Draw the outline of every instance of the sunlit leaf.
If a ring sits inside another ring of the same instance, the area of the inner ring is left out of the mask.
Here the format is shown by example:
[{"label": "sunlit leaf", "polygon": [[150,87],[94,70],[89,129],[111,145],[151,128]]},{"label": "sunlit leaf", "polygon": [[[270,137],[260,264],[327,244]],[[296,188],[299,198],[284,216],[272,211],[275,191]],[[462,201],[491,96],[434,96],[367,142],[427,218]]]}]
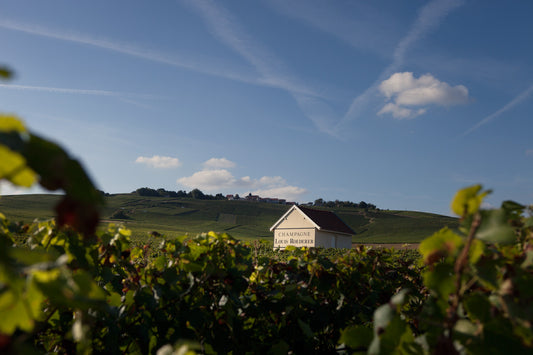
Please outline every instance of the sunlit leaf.
[{"label": "sunlit leaf", "polygon": [[419,250],[423,257],[424,263],[429,265],[449,256],[453,256],[463,244],[462,238],[446,227],[420,242]]},{"label": "sunlit leaf", "polygon": [[465,188],[458,191],[452,201],[451,206],[452,211],[456,214],[460,216],[466,216],[471,215],[478,211],[481,205],[484,198],[491,191],[485,191],[481,192],[483,186],[479,185],[476,185]]},{"label": "sunlit leaf", "polygon": [[20,279],[16,280],[12,280],[10,289],[0,293],[0,314],[2,318],[0,325],[0,333],[8,334],[12,334],[17,328],[26,331],[31,331],[35,324],[35,320],[39,320],[42,316],[41,309],[41,305],[45,298],[38,288],[31,281],[27,283],[25,279]]},{"label": "sunlit leaf", "polygon": [[474,264],[480,259],[483,254],[485,250],[485,244],[481,241],[477,239],[474,239],[470,247],[469,252],[469,263]]},{"label": "sunlit leaf", "polygon": [[14,185],[26,187],[31,187],[36,180],[36,175],[34,171],[28,167],[25,158],[21,154],[14,152],[2,145],[0,145],[0,179],[5,179],[13,183]]},{"label": "sunlit leaf", "polygon": [[0,132],[17,132],[19,133],[26,132],[26,128],[24,124],[20,119],[15,116],[11,115],[6,115],[0,114]]}]

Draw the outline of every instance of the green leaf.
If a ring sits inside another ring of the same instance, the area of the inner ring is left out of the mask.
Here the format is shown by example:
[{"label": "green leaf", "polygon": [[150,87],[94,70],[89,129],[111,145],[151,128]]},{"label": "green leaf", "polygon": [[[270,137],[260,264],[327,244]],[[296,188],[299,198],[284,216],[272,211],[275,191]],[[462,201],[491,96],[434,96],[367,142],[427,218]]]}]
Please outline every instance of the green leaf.
[{"label": "green leaf", "polygon": [[349,347],[353,349],[368,348],[372,342],[373,336],[373,329],[369,328],[362,325],[354,325],[346,328],[341,332],[341,336],[339,340],[339,344],[344,344]]},{"label": "green leaf", "polygon": [[431,290],[437,293],[441,301],[447,303],[449,295],[455,291],[455,275],[453,272],[453,265],[445,264],[437,264],[434,268],[434,270],[428,271],[423,274],[424,284]]},{"label": "green leaf", "polygon": [[490,308],[491,310],[491,305],[487,298],[483,295],[478,293],[473,294],[469,295],[465,298],[464,305],[469,317],[472,319],[481,321],[483,323],[487,322],[491,319]]},{"label": "green leaf", "polygon": [[451,206],[452,211],[456,214],[463,217],[474,214],[478,211],[485,196],[491,192],[489,191],[485,191],[481,192],[482,188],[482,185],[475,185],[460,190],[458,191],[452,201]]},{"label": "green leaf", "polygon": [[501,209],[496,209],[498,210],[483,211],[481,224],[476,235],[477,238],[486,242],[492,243],[509,244],[516,241],[516,236],[513,228],[508,224],[505,211]]},{"label": "green leaf", "polygon": [[469,254],[469,261],[471,264],[475,264],[481,257],[483,254],[485,250],[485,244],[481,241],[477,239],[474,239],[470,247]]},{"label": "green leaf", "polygon": [[82,270],[77,270],[73,276],[73,280],[74,280],[77,286],[77,290],[81,296],[86,297],[92,300],[101,300],[105,299],[105,293],[103,289],[99,287],[93,279],[90,274]]},{"label": "green leaf", "polygon": [[298,319],[298,324],[304,335],[308,338],[314,338],[314,332],[313,332],[308,324],[300,319]]},{"label": "green leaf", "polygon": [[4,66],[0,66],[0,78],[6,80],[4,79],[9,79],[13,76],[13,72],[8,68]]},{"label": "green leaf", "polygon": [[164,256],[159,256],[153,261],[153,265],[160,271],[164,270],[167,264],[168,259]]},{"label": "green leaf", "polygon": [[12,115],[8,115],[0,114],[0,132],[17,132],[19,133],[26,132],[26,128],[23,122],[17,117]]},{"label": "green leaf", "polygon": [[[0,293],[0,313],[2,320],[0,323],[0,333],[8,334],[12,334],[17,328],[26,331],[30,331],[34,328],[35,320],[40,320],[42,303],[45,299],[44,295],[40,291],[31,280],[27,283],[25,278],[11,279],[9,288]],[[5,279],[6,274],[1,274],[0,279]]]},{"label": "green leaf", "polygon": [[463,239],[448,228],[444,228],[425,239],[420,243],[419,250],[423,257],[424,263],[430,265],[435,263],[444,258],[455,255],[459,249],[463,244]]},{"label": "green leaf", "polygon": [[30,187],[36,182],[36,175],[34,171],[27,166],[26,159],[21,154],[14,152],[2,145],[0,145],[0,179],[5,179],[18,186],[26,187]]}]

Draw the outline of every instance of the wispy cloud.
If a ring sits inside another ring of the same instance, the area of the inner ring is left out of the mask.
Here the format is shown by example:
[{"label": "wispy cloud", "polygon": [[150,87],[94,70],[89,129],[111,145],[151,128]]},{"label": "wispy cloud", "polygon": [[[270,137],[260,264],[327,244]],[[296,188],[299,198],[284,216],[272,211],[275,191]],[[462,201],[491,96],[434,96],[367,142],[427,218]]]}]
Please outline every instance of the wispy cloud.
[{"label": "wispy cloud", "polygon": [[463,137],[473,132],[478,129],[482,126],[486,124],[500,116],[500,115],[513,108],[520,103],[525,100],[531,95],[533,94],[533,84],[500,109],[481,120],[479,122],[463,133]]},{"label": "wispy cloud", "polygon": [[215,38],[237,53],[256,69],[260,76],[259,83],[284,90],[292,96],[304,113],[316,126],[319,130],[331,134],[330,128],[332,125],[330,116],[322,114],[331,109],[321,93],[302,83],[290,73],[282,61],[247,34],[230,12],[215,2],[208,0],[182,0],[200,15]]},{"label": "wispy cloud", "polygon": [[322,94],[296,82],[284,75],[276,75],[277,70],[270,70],[269,67],[275,68],[277,66],[269,64],[277,60],[267,52],[256,45],[252,50],[252,42],[249,38],[245,38],[240,30],[234,30],[228,14],[210,4],[199,1],[189,3],[194,8],[200,9],[208,23],[213,23],[214,33],[218,34],[220,39],[224,41],[250,62],[255,69],[259,69],[260,76],[245,74],[241,71],[229,69],[225,63],[207,62],[199,56],[185,57],[181,55],[165,53],[150,49],[143,48],[136,45],[103,38],[99,38],[71,31],[53,29],[48,27],[0,18],[0,28],[26,33],[32,35],[81,44],[108,50],[114,52],[119,53],[208,75],[253,85],[283,89],[292,92],[306,95],[321,96]]},{"label": "wispy cloud", "polygon": [[64,29],[60,30],[38,25],[4,19],[0,19],[0,28],[26,33],[32,35],[81,44],[99,48],[147,60],[213,76],[220,77],[236,81],[257,85],[271,86],[271,84],[266,82],[262,82],[255,77],[247,76],[214,63],[204,63],[197,58],[186,58],[173,54],[164,53],[144,48],[128,43],[121,42],[104,38],[97,38],[84,34],[72,32]]},{"label": "wispy cloud", "polygon": [[64,88],[41,86],[22,85],[6,84],[0,84],[0,88],[4,89],[17,90],[37,91],[46,92],[66,94],[91,95],[99,96],[120,97],[141,98],[146,99],[161,98],[154,95],[144,94],[140,94],[114,91],[93,89],[86,89]]},{"label": "wispy cloud", "polygon": [[365,52],[373,52],[385,57],[390,56],[390,51],[395,45],[392,33],[395,33],[397,22],[393,14],[374,7],[372,2],[335,2],[335,6],[330,2],[307,0],[268,0],[266,4],[283,15],[300,21],[334,37],[339,40]]},{"label": "wispy cloud", "polygon": [[400,66],[404,64],[406,53],[430,33],[438,28],[445,17],[458,7],[464,4],[464,0],[433,0],[423,7],[421,9],[416,20],[405,37],[399,42],[395,49],[393,56],[394,60],[385,72],[385,76],[397,70]]},{"label": "wispy cloud", "polygon": [[421,8],[415,21],[406,35],[399,42],[395,48],[393,55],[393,60],[382,72],[374,83],[361,94],[355,98],[343,118],[336,127],[338,131],[343,124],[358,117],[362,110],[377,93],[380,83],[395,72],[404,65],[406,56],[409,50],[416,46],[416,44],[438,28],[446,16],[465,2],[462,0],[433,0]]}]

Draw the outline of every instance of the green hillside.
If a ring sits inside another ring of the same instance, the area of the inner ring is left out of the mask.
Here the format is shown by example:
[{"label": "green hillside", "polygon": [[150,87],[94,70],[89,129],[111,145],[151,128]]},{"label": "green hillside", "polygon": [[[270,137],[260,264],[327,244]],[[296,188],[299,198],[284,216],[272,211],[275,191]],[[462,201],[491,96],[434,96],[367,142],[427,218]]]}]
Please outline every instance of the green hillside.
[{"label": "green hillside", "polygon": [[[101,228],[105,228],[108,222],[123,223],[134,232],[133,238],[145,239],[153,231],[170,236],[182,235],[186,233],[193,235],[206,231],[226,232],[239,239],[249,240],[259,238],[272,240],[272,233],[268,230],[291,206],[244,201],[202,200],[183,198],[145,197],[134,194],[117,194],[106,197],[106,204],[102,212],[102,221]],[[348,208],[332,209],[342,219],[358,234],[352,240],[362,243],[402,243],[417,242],[444,226],[456,228],[458,224],[457,219],[428,213],[405,211],[368,211]],[[58,197],[54,195],[18,195],[0,197],[0,211],[8,218],[14,221],[31,222],[34,218],[47,219],[53,217],[53,206]]]}]

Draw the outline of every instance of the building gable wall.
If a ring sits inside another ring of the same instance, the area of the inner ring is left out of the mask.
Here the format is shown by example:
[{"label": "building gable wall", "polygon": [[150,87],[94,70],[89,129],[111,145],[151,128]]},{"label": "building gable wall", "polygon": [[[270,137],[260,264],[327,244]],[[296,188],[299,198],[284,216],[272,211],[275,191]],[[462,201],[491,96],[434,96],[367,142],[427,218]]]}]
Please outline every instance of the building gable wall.
[{"label": "building gable wall", "polygon": [[315,226],[313,222],[306,216],[298,210],[294,209],[290,214],[286,216],[282,222],[275,228],[278,229],[302,228],[314,228]]}]

